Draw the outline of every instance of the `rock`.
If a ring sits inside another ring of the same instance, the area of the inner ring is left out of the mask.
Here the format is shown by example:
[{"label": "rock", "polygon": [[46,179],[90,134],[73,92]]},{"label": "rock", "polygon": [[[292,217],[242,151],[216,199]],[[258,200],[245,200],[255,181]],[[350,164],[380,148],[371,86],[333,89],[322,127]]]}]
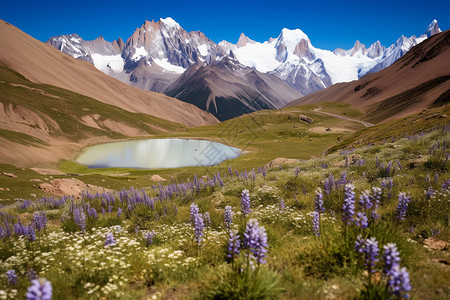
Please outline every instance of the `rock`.
[{"label": "rock", "polygon": [[43,183],[39,185],[39,188],[45,192],[53,194],[59,196],[72,196],[79,197],[80,193],[84,191],[88,191],[90,193],[94,193],[110,192],[112,190],[101,187],[89,184],[90,185],[86,184],[81,181],[77,179],[72,178],[68,179],[67,177],[63,179],[54,179],[49,182],[51,183]]},{"label": "rock", "polygon": [[446,118],[449,116],[447,114],[443,114],[438,117],[440,118]]},{"label": "rock", "polygon": [[36,198],[36,194],[32,193],[31,195],[30,193],[30,196]]},{"label": "rock", "polygon": [[299,120],[302,121],[303,121],[310,124],[311,123],[313,123],[313,119],[307,116],[303,115],[299,115]]},{"label": "rock", "polygon": [[30,179],[31,182],[39,182],[42,180],[38,179]]},{"label": "rock", "polygon": [[285,164],[295,163],[299,161],[298,159],[293,159],[285,158],[279,157],[281,158],[277,158],[271,161],[264,166],[264,168],[269,169],[278,168]]},{"label": "rock", "polygon": [[14,178],[17,177],[17,176],[11,173],[3,172],[1,173],[5,176]]},{"label": "rock", "polygon": [[166,179],[165,179],[159,175],[155,174],[151,176],[150,179],[151,181],[158,182],[166,181]]},{"label": "rock", "polygon": [[439,240],[433,237],[430,237],[424,240],[424,247],[428,249],[433,250],[443,251],[448,250],[449,243],[445,241],[441,240]]},{"label": "rock", "polygon": [[324,131],[331,131],[331,128],[328,128]]}]

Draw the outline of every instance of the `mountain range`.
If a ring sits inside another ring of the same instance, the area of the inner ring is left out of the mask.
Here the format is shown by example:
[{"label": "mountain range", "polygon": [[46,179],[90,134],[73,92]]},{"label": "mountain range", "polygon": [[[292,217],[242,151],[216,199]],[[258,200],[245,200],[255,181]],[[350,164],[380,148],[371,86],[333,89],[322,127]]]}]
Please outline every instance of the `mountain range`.
[{"label": "mountain range", "polygon": [[[311,94],[291,102],[286,106],[292,106],[324,102],[341,102],[348,103],[364,112],[366,121],[377,123],[391,119],[404,117],[416,113],[420,113],[423,109],[441,106],[450,102],[450,30],[432,36],[423,42],[415,46],[402,57],[388,67],[375,73],[371,73],[356,81],[336,84],[326,89]],[[441,116],[448,119],[447,115]]]},{"label": "mountain range", "polygon": [[431,23],[422,35],[409,37],[402,36],[391,46],[385,47],[378,41],[367,47],[357,41],[350,50],[338,49],[331,51],[315,48],[306,34],[299,29],[291,30],[284,28],[277,38],[272,38],[263,43],[255,42],[242,33],[236,45],[225,41],[216,44],[199,31],[187,32],[175,21],[169,17],[158,21],[147,21],[130,36],[125,43],[119,38],[112,42],[105,41],[102,36],[92,41],[85,41],[78,34],[63,35],[50,38],[47,42],[59,50],[73,57],[89,62],[107,75],[144,90],[162,92],[168,95],[193,104],[202,109],[210,112],[220,120],[225,120],[247,112],[268,108],[278,108],[297,98],[323,89],[337,83],[355,80],[369,73],[376,72],[385,68],[393,63],[413,47],[433,35],[441,31],[436,20]]}]

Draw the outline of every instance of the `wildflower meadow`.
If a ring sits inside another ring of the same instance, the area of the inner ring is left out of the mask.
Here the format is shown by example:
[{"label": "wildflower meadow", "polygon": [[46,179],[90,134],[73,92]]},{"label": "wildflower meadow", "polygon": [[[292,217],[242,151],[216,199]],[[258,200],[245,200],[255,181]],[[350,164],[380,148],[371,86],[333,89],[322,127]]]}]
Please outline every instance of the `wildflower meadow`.
[{"label": "wildflower meadow", "polygon": [[24,200],[0,207],[0,299],[404,299],[443,299],[449,295],[448,248],[425,247],[431,241],[446,243],[449,239],[450,178],[448,174],[449,136],[446,129],[437,129],[429,132],[350,150],[346,150],[269,168],[264,166],[250,170],[240,170],[238,166],[232,166],[213,174],[197,174],[184,181],[154,184],[142,189],[133,188],[95,194],[85,192],[79,197],[44,197],[40,199]]}]

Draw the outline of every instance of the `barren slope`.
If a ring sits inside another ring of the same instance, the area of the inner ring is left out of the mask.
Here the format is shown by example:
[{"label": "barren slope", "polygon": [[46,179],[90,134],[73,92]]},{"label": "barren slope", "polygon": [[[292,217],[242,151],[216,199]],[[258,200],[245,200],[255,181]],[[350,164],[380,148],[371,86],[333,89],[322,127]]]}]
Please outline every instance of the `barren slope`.
[{"label": "barren slope", "polygon": [[50,45],[38,41],[10,24],[0,19],[0,62],[15,70],[33,82],[49,84],[76,92],[129,111],[143,113],[183,124],[189,126],[197,126],[218,123],[217,119],[212,115],[199,109],[195,106],[155,92],[146,92],[123,83],[104,74],[90,64],[71,57],[62,53]]},{"label": "barren slope", "polygon": [[408,115],[419,112],[425,108],[431,107],[438,98],[441,105],[450,102],[448,94],[450,87],[450,31],[447,30],[428,39],[410,50],[405,56],[389,67],[376,73],[370,74],[356,81],[334,85],[324,90],[306,96],[291,102],[286,106],[292,106],[310,103],[329,102],[342,102],[349,103],[363,110],[367,113],[366,119],[372,122],[378,122]]}]

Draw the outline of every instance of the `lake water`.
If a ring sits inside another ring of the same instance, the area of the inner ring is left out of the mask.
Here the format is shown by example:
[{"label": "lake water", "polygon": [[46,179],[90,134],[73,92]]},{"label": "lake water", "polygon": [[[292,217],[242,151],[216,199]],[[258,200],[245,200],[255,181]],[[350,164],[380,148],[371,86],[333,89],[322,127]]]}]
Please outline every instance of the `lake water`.
[{"label": "lake water", "polygon": [[187,139],[151,139],[147,140],[142,140],[118,142],[97,145],[87,148],[83,152],[75,161],[91,168],[108,168],[113,167],[136,168],[152,169],[185,167],[190,166],[208,166],[215,165],[225,160],[239,157],[241,153],[239,149],[215,142],[203,140]]}]

